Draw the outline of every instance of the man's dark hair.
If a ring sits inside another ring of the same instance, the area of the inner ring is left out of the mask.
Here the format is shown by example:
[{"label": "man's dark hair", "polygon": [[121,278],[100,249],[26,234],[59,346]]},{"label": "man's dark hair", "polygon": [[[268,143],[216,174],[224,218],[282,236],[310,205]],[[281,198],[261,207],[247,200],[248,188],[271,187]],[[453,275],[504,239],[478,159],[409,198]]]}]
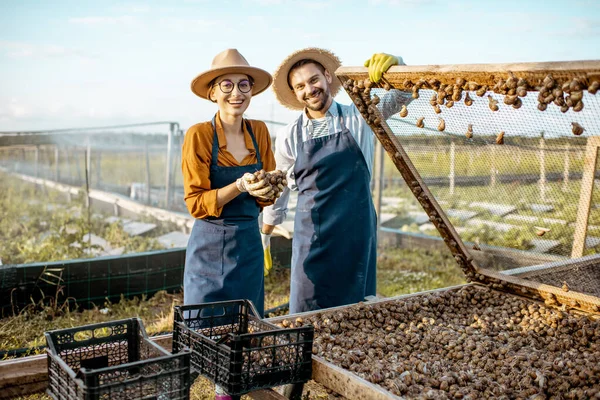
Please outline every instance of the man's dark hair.
[{"label": "man's dark hair", "polygon": [[287,81],[289,88],[293,90],[290,80],[290,76],[293,71],[305,65],[309,64],[313,64],[324,74],[326,69],[325,68],[322,64],[314,60],[310,59],[303,59],[299,61],[298,61],[292,65],[288,72],[287,79]]}]

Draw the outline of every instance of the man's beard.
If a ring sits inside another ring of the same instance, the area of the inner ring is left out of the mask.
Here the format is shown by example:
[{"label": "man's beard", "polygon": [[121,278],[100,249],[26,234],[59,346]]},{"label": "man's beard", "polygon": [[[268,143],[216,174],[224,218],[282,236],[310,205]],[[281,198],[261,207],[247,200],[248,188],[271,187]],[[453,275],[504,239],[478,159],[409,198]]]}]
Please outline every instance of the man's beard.
[{"label": "man's beard", "polygon": [[[307,108],[313,111],[322,111],[329,99],[330,95],[329,89],[325,90],[319,88],[315,88],[315,90],[309,96],[305,96],[303,100]],[[308,100],[313,97],[317,96],[322,93],[323,95],[321,101],[316,104],[309,103]]]}]

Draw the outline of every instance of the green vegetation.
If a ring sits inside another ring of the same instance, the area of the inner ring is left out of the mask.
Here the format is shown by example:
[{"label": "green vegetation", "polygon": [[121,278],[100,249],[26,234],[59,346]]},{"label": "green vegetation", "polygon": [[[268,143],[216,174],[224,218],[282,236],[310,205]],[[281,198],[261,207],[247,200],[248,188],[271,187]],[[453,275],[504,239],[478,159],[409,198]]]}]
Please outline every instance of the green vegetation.
[{"label": "green vegetation", "polygon": [[[108,223],[103,220],[108,216],[90,212],[89,222],[84,197],[74,198],[70,204],[65,201],[65,195],[45,188],[37,188],[33,185],[25,183],[0,171],[1,186],[0,197],[0,259],[3,264],[17,264],[93,257],[95,251],[100,250],[99,246],[89,245],[87,238],[88,232],[106,239],[113,249],[123,247],[123,253],[140,252],[164,248],[155,239],[141,236],[130,237],[124,230],[120,222]],[[177,229],[173,223],[160,223],[153,232],[157,236]]]}]

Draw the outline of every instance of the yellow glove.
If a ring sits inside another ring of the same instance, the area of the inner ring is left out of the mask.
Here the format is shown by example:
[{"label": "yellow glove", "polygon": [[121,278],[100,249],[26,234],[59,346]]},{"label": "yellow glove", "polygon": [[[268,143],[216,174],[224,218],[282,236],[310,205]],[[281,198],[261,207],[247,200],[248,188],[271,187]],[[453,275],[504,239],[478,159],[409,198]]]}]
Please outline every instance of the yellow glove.
[{"label": "yellow glove", "polygon": [[371,58],[365,61],[364,66],[369,68],[369,77],[370,81],[376,83],[380,81],[384,72],[386,72],[391,66],[396,65],[405,65],[401,57],[397,57],[389,54],[383,53],[375,53]]},{"label": "yellow glove", "polygon": [[273,266],[270,248],[270,244],[271,234],[265,234],[261,232],[261,239],[263,247],[264,255],[264,276],[268,275]]}]

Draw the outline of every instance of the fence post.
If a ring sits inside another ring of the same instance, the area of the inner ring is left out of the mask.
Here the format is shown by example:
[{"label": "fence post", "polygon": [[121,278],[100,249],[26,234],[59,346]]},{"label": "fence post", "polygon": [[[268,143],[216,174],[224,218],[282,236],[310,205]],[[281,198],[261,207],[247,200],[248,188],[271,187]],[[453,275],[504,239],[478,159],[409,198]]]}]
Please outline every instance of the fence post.
[{"label": "fence post", "polygon": [[570,146],[568,142],[566,144],[564,158],[564,162],[563,181],[563,185],[562,190],[566,192],[568,190],[569,178],[569,170],[570,164],[569,166],[570,158],[569,156]]},{"label": "fence post", "polygon": [[34,158],[35,172],[35,177],[38,178],[39,170],[39,145],[36,145],[35,148]]},{"label": "fence post", "polygon": [[60,162],[59,158],[60,154],[59,153],[59,149],[58,145],[55,145],[54,151],[55,167],[55,177],[54,177],[56,182],[59,182],[60,176],[60,171],[59,162]]},{"label": "fence post", "polygon": [[145,147],[145,155],[146,183],[147,194],[146,199],[146,204],[150,205],[151,201],[151,197],[150,193],[151,189],[151,182],[150,167],[149,152],[147,139],[146,138]]},{"label": "fence post", "polygon": [[546,183],[545,158],[545,144],[544,131],[541,132],[540,145],[539,157],[540,165],[540,178],[539,182],[540,194],[542,202],[546,202]]},{"label": "fence post", "polygon": [[452,141],[450,147],[450,165],[449,182],[449,193],[451,196],[454,195],[455,187],[455,143],[456,142]]},{"label": "fence post", "polygon": [[496,146],[492,145],[491,157],[491,161],[490,174],[491,174],[490,179],[490,185],[491,187],[495,187],[496,183],[496,172],[497,174],[496,167]]},{"label": "fence post", "polygon": [[166,172],[165,195],[165,207],[167,210],[170,206],[171,177],[171,166],[172,144],[173,136],[175,128],[176,123],[171,123],[170,128],[168,134],[167,151],[166,158]]}]

